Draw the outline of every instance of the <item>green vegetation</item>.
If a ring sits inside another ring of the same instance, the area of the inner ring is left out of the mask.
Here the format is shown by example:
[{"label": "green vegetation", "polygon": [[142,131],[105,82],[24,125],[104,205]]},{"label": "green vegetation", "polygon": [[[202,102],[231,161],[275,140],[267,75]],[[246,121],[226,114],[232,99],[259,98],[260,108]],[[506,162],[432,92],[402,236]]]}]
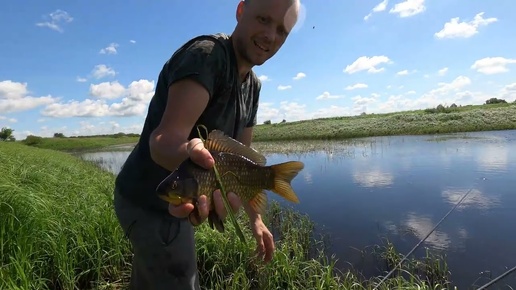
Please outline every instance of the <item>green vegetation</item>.
[{"label": "green vegetation", "polygon": [[139,137],[137,134],[128,134],[120,133],[113,135],[89,136],[67,137],[56,135],[61,133],[56,133],[53,138],[47,138],[31,135],[27,136],[27,138],[21,141],[23,144],[40,148],[65,151],[88,150],[98,149],[110,146],[128,144],[134,144],[138,141]]},{"label": "green vegetation", "polygon": [[[100,169],[94,163],[86,162],[68,154],[50,150],[29,147],[13,142],[0,142],[0,267],[0,289],[118,289],[126,285],[130,260],[130,247],[118,225],[112,206],[112,191],[114,175]],[[266,265],[253,263],[254,243],[249,243],[247,247],[237,239],[231,224],[226,222],[227,233],[221,235],[204,224],[196,229],[198,261],[202,286],[208,289],[371,289],[380,278],[366,280],[354,271],[338,272],[335,267],[335,260],[324,255],[325,243],[314,235],[314,225],[308,217],[272,202],[264,219],[275,235],[277,248],[274,261]],[[443,260],[429,255],[420,260],[410,260],[405,266],[382,285],[379,289],[434,289],[446,287],[448,272]],[[387,271],[401,258],[390,243],[383,247],[375,247],[375,256],[381,265],[385,265]],[[254,240],[247,226],[243,231],[248,240]],[[238,215],[239,222],[247,223],[245,215]]]},{"label": "green vegetation", "polygon": [[453,106],[445,107],[441,105],[435,108],[414,111],[400,112],[385,114],[363,114],[359,116],[330,118],[262,125],[256,127],[254,141],[288,140],[340,139],[379,136],[434,134],[481,131],[516,129],[516,103],[498,102],[493,104],[477,106]]},{"label": "green vegetation", "polygon": [[[516,103],[508,103],[504,100],[493,98],[486,101],[485,105],[458,106],[454,104],[447,107],[441,105],[423,110],[410,111],[382,114],[362,114],[358,116],[329,118],[290,122],[283,121],[273,124],[268,120],[256,127],[254,141],[295,140],[315,140],[342,139],[377,136],[433,134],[516,129]],[[90,149],[98,149],[108,146],[134,144],[138,141],[138,135],[120,133],[112,135],[69,137],[64,137],[62,133],[55,133],[53,138],[44,138],[36,136],[29,136],[21,142],[27,145],[43,148],[68,151]]]}]

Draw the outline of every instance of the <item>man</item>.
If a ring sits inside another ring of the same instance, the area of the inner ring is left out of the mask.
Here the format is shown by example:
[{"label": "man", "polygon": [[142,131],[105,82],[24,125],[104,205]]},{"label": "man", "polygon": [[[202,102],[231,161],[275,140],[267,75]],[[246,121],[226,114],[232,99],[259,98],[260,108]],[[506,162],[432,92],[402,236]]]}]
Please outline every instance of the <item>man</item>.
[{"label": "man", "polygon": [[[223,34],[200,36],[189,41],[176,51],[163,67],[160,73],[154,96],[150,103],[148,113],[140,139],[117,176],[115,187],[115,210],[120,223],[132,245],[134,253],[130,289],[200,289],[197,274],[193,227],[205,221],[208,215],[208,207],[205,196],[201,197],[196,205],[188,204],[173,206],[159,199],[155,193],[156,185],[188,158],[206,168],[213,166],[213,159],[198,137],[196,126],[203,123],[209,130],[219,129],[248,146],[251,142],[256,118],[261,83],[252,70],[253,66],[262,64],[274,55],[280,49],[297,20],[299,9],[299,0],[249,0],[239,2],[236,12],[237,25],[230,37]],[[274,248],[273,236],[262,221],[260,215],[253,211],[245,202],[243,206],[250,219],[250,226],[257,243],[257,250],[266,262],[271,261]],[[226,215],[219,190],[215,191],[214,196],[215,210],[223,221]],[[237,212],[242,203],[233,192],[228,195],[233,211]]]}]

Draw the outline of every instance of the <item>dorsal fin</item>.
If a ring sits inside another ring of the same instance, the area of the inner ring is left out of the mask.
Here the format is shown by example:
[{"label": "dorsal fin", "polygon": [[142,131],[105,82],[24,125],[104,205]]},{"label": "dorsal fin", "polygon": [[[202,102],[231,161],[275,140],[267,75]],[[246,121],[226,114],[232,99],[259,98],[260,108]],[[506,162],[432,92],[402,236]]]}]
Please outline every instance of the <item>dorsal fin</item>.
[{"label": "dorsal fin", "polygon": [[243,156],[256,163],[261,166],[265,166],[266,162],[266,158],[261,154],[255,150],[232,138],[226,135],[222,131],[218,130],[214,130],[209,133],[208,137],[205,141],[204,147],[211,151],[227,152]]}]

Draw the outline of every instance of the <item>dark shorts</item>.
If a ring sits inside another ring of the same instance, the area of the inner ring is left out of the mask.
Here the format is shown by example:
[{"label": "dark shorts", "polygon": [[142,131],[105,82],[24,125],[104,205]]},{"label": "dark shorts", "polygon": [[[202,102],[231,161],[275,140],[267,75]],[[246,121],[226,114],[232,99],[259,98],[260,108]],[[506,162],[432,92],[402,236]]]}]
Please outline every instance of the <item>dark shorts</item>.
[{"label": "dark shorts", "polygon": [[134,255],[132,265],[131,281],[129,289],[146,289],[150,290],[167,289],[181,289],[196,290],[200,289],[199,284],[194,239],[194,231],[192,225],[185,219],[178,219],[166,213],[160,213],[144,210],[122,196],[115,190],[114,200],[115,206],[115,211],[121,226],[132,245]]}]

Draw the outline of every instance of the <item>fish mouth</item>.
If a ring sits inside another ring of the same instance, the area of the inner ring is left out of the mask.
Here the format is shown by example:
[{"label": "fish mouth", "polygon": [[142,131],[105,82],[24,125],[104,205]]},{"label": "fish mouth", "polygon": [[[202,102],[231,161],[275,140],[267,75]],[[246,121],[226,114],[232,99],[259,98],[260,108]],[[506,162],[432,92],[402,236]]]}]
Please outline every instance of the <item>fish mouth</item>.
[{"label": "fish mouth", "polygon": [[265,52],[269,52],[269,49],[268,49],[261,45],[256,41],[253,41],[254,45]]},{"label": "fish mouth", "polygon": [[171,204],[177,206],[186,203],[193,203],[193,199],[192,198],[182,197],[176,194],[170,193],[169,193],[165,195],[158,195],[161,199]]}]

